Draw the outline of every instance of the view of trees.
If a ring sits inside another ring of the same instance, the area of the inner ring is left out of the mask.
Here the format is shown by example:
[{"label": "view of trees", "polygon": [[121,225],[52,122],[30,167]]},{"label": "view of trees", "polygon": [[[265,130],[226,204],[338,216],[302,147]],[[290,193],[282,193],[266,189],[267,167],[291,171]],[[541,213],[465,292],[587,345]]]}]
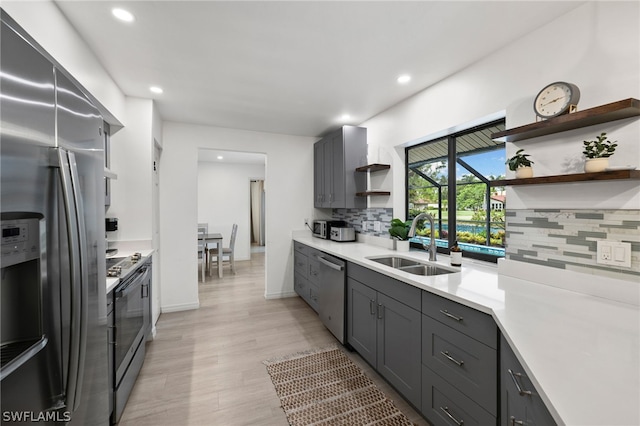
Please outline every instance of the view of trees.
[{"label": "view of trees", "polygon": [[[483,245],[487,245],[487,228],[486,224],[487,214],[490,213],[491,229],[488,245],[499,247],[504,246],[504,212],[502,208],[494,209],[486,205],[486,191],[491,190],[493,194],[503,194],[504,188],[491,188],[471,172],[458,178],[456,188],[456,197],[457,201],[456,212],[457,231],[456,237],[459,242]],[[447,183],[447,164],[443,162],[432,162],[411,169],[408,175],[410,209],[409,214],[412,218],[422,212],[429,212],[437,219],[441,201],[443,229],[447,230],[447,195],[449,189]],[[430,230],[421,226],[417,235],[430,236]],[[492,180],[505,178],[503,176],[495,176],[491,175],[486,178]],[[446,238],[444,230],[442,236],[436,234],[436,238]]]}]

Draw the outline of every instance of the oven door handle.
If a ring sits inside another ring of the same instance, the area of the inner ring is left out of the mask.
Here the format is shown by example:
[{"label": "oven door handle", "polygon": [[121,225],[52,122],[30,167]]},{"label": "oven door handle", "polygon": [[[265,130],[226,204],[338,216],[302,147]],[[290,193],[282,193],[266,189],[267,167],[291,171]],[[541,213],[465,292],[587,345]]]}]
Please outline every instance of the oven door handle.
[{"label": "oven door handle", "polygon": [[116,291],[115,294],[116,300],[121,298],[127,296],[135,290],[140,286],[141,281],[136,278],[133,279],[133,280],[124,287]]}]

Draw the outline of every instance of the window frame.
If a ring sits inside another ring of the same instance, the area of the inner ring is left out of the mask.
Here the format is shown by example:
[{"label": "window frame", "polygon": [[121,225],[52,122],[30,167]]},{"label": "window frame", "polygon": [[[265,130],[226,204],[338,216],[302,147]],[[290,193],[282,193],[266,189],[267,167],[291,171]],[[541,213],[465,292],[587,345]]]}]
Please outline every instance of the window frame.
[{"label": "window frame", "polygon": [[[491,226],[491,180],[488,179],[459,157],[456,147],[456,138],[486,128],[498,125],[506,125],[506,120],[504,116],[500,116],[465,127],[459,127],[445,133],[424,138],[421,142],[405,147],[405,217],[411,221],[409,203],[410,198],[409,171],[409,151],[420,146],[447,138],[447,191],[447,218],[448,230],[457,229],[457,190],[456,168],[459,164],[481,181],[473,184],[485,184],[487,188],[485,195],[485,203],[488,214],[486,215],[485,224],[487,232],[487,241],[490,241]],[[438,225],[439,235],[442,235],[442,190],[444,186],[425,175],[421,176],[438,188],[438,217],[434,218]],[[504,257],[491,254],[468,251],[464,251],[465,257],[496,263],[498,259]],[[438,253],[449,254],[450,248],[457,240],[457,232],[447,232],[447,248],[437,247]],[[422,244],[411,242],[411,247],[423,249]]]}]

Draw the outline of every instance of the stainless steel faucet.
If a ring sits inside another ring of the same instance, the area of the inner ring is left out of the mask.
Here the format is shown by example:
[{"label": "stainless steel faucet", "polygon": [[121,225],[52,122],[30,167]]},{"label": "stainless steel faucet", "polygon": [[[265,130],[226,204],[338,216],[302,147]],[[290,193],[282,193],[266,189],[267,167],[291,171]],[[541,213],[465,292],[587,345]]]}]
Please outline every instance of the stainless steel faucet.
[{"label": "stainless steel faucet", "polygon": [[411,238],[415,236],[415,232],[417,224],[419,220],[426,217],[429,221],[430,225],[430,242],[428,246],[422,241],[423,248],[428,251],[429,255],[429,261],[436,261],[436,255],[437,251],[435,241],[435,236],[434,219],[432,215],[428,213],[420,213],[414,218],[412,222],[411,227],[408,233],[408,237]]}]

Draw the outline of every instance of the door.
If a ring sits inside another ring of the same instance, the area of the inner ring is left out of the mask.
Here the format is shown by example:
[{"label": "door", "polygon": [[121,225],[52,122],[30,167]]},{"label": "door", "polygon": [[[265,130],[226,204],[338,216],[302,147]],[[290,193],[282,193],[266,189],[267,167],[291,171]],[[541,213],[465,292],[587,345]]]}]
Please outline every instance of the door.
[{"label": "door", "polygon": [[327,208],[332,206],[334,194],[333,191],[334,180],[333,171],[333,154],[332,137],[329,136],[322,140],[323,158],[323,196],[321,204],[321,207]]},{"label": "door", "polygon": [[332,135],[330,140],[331,150],[331,162],[330,162],[332,181],[331,186],[331,191],[332,195],[331,200],[331,207],[342,208],[346,206],[345,180],[346,176],[345,163],[344,142],[343,141],[343,131],[341,130]]},{"label": "door", "polygon": [[376,302],[377,298],[376,291],[355,280],[348,278],[347,285],[347,342],[371,365],[375,367],[377,359],[376,353],[377,349],[376,344],[377,335],[376,330],[377,323],[376,314]]},{"label": "door", "polygon": [[323,207],[322,203],[324,195],[324,158],[323,143],[324,142],[320,141],[314,144],[314,207],[318,208]]},{"label": "door", "polygon": [[378,293],[378,310],[377,347],[378,351],[377,364],[377,370],[407,398],[414,406],[421,406],[421,313],[381,293]]},{"label": "door", "polygon": [[27,412],[40,413],[63,405],[65,388],[65,374],[61,352],[64,341],[61,332],[59,263],[58,250],[47,250],[47,241],[57,240],[57,210],[54,203],[58,181],[55,169],[50,167],[49,158],[55,142],[55,83],[53,66],[12,29],[12,22],[5,22],[6,15],[0,11],[2,18],[0,42],[2,55],[0,78],[0,109],[2,116],[0,131],[0,186],[2,237],[0,316],[2,353],[0,393],[3,414]]},{"label": "door", "polygon": [[104,199],[104,167],[103,120],[99,111],[76,85],[60,71],[56,69],[57,127],[57,142],[61,153],[67,152],[72,188],[70,195],[76,200],[76,221],[79,247],[74,256],[79,264],[81,276],[80,288],[80,328],[78,347],[73,342],[69,356],[71,365],[75,356],[73,351],[77,350],[77,373],[70,367],[70,376],[77,375],[74,408],[70,425],[103,424],[108,416],[108,361],[104,343],[107,333],[106,316],[106,258]]}]

